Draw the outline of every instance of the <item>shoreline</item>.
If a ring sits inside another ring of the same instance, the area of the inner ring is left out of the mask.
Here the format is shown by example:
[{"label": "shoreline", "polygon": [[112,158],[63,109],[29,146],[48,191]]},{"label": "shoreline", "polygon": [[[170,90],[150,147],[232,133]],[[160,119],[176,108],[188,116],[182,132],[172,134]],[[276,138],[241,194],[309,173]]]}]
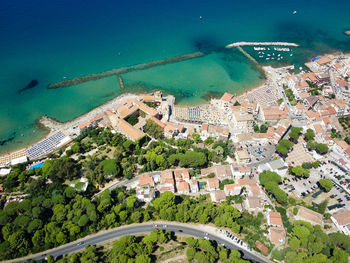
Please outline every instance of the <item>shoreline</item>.
[{"label": "shoreline", "polygon": [[[64,122],[58,120],[50,117],[46,115],[41,116],[35,123],[38,127],[38,128],[47,130],[49,133],[45,136],[34,142],[24,146],[16,147],[9,152],[11,153],[18,152],[26,149],[34,145],[52,134],[52,129],[56,129],[58,127],[61,129],[68,129],[78,125],[78,123],[86,121],[101,113],[107,109],[112,107],[116,105],[123,99],[129,96],[132,98],[138,97],[140,95],[144,94],[148,94],[157,90],[157,89],[146,93],[144,92],[134,92],[132,93],[128,92],[122,93],[100,105],[99,105],[80,115],[72,118],[71,120]],[[260,65],[257,68],[263,72],[264,78],[263,83],[253,87],[244,90],[240,90],[235,94],[238,100],[240,100],[248,94],[258,89],[263,88],[268,80],[268,74],[266,70],[267,67],[276,68],[271,65],[267,66]],[[211,96],[206,99],[206,102],[197,104],[186,104],[180,105],[185,107],[192,106],[198,106],[203,105],[209,102],[211,98],[216,98],[220,97],[219,93],[218,96]],[[339,50],[330,54],[324,54],[321,56],[333,55],[331,54],[343,53]],[[3,152],[5,153],[0,153],[0,157],[5,156],[9,153]],[[174,95],[167,92],[162,92],[167,95]],[[275,67],[278,68],[285,68],[286,66],[281,67]]]}]

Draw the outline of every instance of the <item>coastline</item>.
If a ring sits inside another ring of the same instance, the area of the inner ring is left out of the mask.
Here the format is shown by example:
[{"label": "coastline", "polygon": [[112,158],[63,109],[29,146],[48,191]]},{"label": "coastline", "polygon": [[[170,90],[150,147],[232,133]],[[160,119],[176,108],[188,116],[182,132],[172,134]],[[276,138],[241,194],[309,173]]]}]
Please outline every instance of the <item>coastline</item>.
[{"label": "coastline", "polygon": [[[140,95],[150,93],[150,92],[145,93],[141,91],[139,92],[127,93],[122,93],[106,102],[93,108],[87,112],[80,115],[76,117],[69,121],[63,122],[46,115],[41,116],[37,121],[36,119],[36,125],[41,129],[45,129],[49,131],[47,135],[32,143],[12,150],[11,153],[19,152],[24,150],[28,148],[49,136],[54,132],[59,130],[63,131],[72,129],[72,127],[77,126],[82,123],[88,120],[112,107],[116,106],[122,100],[126,98],[135,98]],[[239,102],[248,95],[259,89],[266,88],[266,84],[269,80],[269,76],[267,70],[269,67],[274,68],[273,66],[267,66],[259,65],[258,69],[262,71],[264,76],[264,83],[257,86],[248,88],[244,90],[240,90],[235,94]],[[180,106],[198,106],[203,105],[209,102],[213,98],[219,97],[221,95],[217,94],[217,97],[215,95],[210,97],[206,98],[207,101],[203,103],[186,105],[186,104]],[[342,52],[338,50],[329,54],[323,54],[323,56],[327,56],[337,54]],[[6,153],[2,153],[0,157],[8,155]],[[164,94],[169,95],[173,95],[165,91]],[[282,67],[276,67],[276,69],[281,68],[286,68],[286,66]]]}]

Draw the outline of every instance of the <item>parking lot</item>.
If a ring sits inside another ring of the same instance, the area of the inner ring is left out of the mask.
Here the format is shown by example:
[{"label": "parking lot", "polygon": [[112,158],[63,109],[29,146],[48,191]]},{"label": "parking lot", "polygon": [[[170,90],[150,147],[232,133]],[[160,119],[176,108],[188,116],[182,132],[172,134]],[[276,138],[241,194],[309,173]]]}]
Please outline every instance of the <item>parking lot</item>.
[{"label": "parking lot", "polygon": [[275,145],[274,145],[270,143],[262,144],[264,143],[255,143],[253,144],[248,144],[247,143],[246,148],[251,159],[251,164],[250,162],[249,166],[257,166],[257,165],[271,161],[275,153]]},{"label": "parking lot", "polygon": [[318,187],[317,183],[319,179],[317,177],[313,176],[310,175],[310,177],[305,179],[300,177],[296,177],[291,175],[288,175],[281,188],[289,195],[293,195],[298,198],[303,197],[309,194]]},{"label": "parking lot", "polygon": [[[298,198],[302,198],[308,196],[305,200],[308,200],[311,205],[314,202],[318,204],[325,199],[329,200],[328,206],[331,210],[329,212],[333,213],[340,209],[350,209],[350,194],[342,189],[345,188],[346,190],[350,189],[348,178],[349,178],[347,174],[335,165],[326,160],[322,162],[319,168],[310,170],[310,178],[299,178],[291,175],[287,175],[287,180],[284,181],[281,187],[288,195],[293,195]],[[317,183],[320,179],[325,179],[323,178],[327,178],[331,179],[334,185],[333,189],[328,193],[323,193],[319,187]],[[344,182],[341,186],[340,181]]]}]

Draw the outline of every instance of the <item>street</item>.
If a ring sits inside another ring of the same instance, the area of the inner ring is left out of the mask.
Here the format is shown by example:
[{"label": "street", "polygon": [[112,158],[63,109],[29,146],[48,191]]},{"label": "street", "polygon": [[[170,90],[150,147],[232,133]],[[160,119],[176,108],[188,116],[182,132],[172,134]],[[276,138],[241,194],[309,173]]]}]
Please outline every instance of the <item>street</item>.
[{"label": "street", "polygon": [[155,222],[153,223],[145,223],[134,225],[121,227],[109,230],[81,239],[51,250],[27,257],[24,259],[11,260],[11,262],[25,262],[31,259],[36,260],[43,259],[49,255],[53,256],[55,258],[59,256],[63,256],[65,254],[70,254],[84,249],[86,245],[99,245],[116,239],[126,235],[132,235],[148,233],[157,229],[169,230],[177,234],[192,236],[198,238],[202,238],[206,237],[217,242],[218,245],[225,244],[225,247],[232,250],[241,250],[243,259],[248,259],[254,262],[271,262],[255,252],[244,251],[232,240],[218,234],[214,234],[213,231],[204,232],[202,228],[191,225],[187,225],[174,223],[168,224]]}]

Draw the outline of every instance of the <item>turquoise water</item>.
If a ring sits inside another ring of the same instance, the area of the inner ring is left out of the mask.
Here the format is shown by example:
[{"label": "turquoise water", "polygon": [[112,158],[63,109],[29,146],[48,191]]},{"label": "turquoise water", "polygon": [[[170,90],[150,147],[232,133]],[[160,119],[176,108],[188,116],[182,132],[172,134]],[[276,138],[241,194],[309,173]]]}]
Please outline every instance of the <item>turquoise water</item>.
[{"label": "turquoise water", "polygon": [[[0,97],[0,141],[7,141],[0,148],[0,152],[6,152],[34,142],[46,133],[35,126],[35,122],[41,115],[46,114],[61,121],[69,120],[114,97],[121,93],[117,79],[113,77],[72,87],[47,91],[46,86],[50,83],[81,75],[105,70],[193,52],[200,50],[211,54],[205,57],[137,72],[128,73],[124,77],[127,91],[160,89],[177,95],[177,101],[182,104],[201,103],[209,98],[225,91],[237,93],[260,84],[262,76],[247,59],[234,51],[221,50],[226,44],[238,41],[287,41],[300,43],[301,47],[295,50],[290,62],[299,64],[317,54],[338,49],[350,51],[350,37],[344,36],[343,31],[350,26],[348,11],[350,7],[350,1],[342,0],[336,2],[311,0],[306,2],[301,0],[288,1],[254,1],[250,0],[186,1],[137,0],[127,1],[74,1],[62,0],[45,1],[37,0],[27,1],[13,0],[1,3],[0,14]],[[17,92],[34,79],[39,81],[38,86],[20,93]],[[292,10],[298,10],[297,15],[292,15]]]}]

